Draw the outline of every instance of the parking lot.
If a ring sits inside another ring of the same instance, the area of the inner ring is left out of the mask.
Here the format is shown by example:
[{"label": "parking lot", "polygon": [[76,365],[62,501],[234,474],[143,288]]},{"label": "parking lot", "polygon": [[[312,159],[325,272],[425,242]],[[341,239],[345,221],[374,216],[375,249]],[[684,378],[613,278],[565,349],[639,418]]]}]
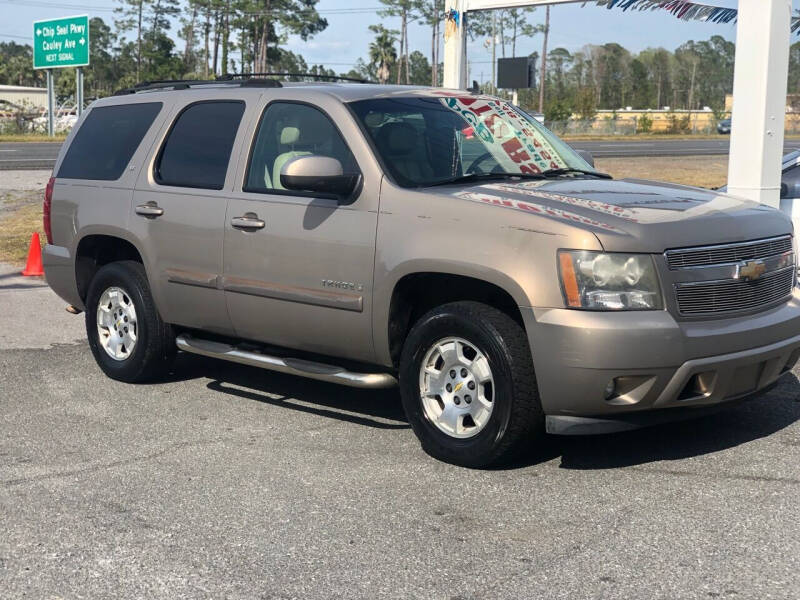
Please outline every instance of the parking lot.
[{"label": "parking lot", "polygon": [[83,339],[83,316],[72,316],[41,281],[18,277],[7,267],[0,274],[0,532],[0,587],[3,598],[518,598],[637,597],[660,598],[794,598],[800,589],[800,500],[800,385],[793,374],[768,395],[743,406],[701,420],[613,436],[548,439],[518,464],[504,470],[472,471],[442,464],[425,456],[405,422],[397,394],[351,390],[195,357],[181,356],[168,380],[154,385],[132,386],[108,380],[97,368]]}]

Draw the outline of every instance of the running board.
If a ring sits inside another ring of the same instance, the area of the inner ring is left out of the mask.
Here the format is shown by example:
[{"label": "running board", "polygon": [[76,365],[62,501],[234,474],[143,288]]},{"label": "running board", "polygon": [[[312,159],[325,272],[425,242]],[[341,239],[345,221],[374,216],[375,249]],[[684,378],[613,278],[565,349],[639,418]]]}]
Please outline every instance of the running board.
[{"label": "running board", "polygon": [[341,367],[294,358],[282,358],[251,350],[244,350],[230,344],[195,338],[185,334],[176,337],[176,345],[182,351],[288,374],[362,389],[378,389],[394,387],[397,383],[396,378],[387,373],[360,373],[348,371]]}]

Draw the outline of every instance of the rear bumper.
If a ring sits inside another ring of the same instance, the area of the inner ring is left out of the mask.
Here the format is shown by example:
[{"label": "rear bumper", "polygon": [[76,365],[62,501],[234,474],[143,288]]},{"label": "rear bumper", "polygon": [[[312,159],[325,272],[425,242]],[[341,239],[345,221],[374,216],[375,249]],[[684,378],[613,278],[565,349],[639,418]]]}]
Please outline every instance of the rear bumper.
[{"label": "rear bumper", "polygon": [[[542,404],[546,415],[611,419],[618,416],[666,409],[710,407],[752,395],[768,387],[794,366],[800,356],[800,295],[796,289],[794,297],[784,305],[757,315],[703,322],[677,322],[666,311],[634,313],[593,313],[555,309],[529,309],[525,316]],[[610,397],[606,393],[612,381],[614,390]]]},{"label": "rear bumper", "polygon": [[78,290],[75,266],[69,251],[66,247],[49,245],[44,246],[42,257],[46,281],[56,294],[70,304],[81,310],[85,309]]}]

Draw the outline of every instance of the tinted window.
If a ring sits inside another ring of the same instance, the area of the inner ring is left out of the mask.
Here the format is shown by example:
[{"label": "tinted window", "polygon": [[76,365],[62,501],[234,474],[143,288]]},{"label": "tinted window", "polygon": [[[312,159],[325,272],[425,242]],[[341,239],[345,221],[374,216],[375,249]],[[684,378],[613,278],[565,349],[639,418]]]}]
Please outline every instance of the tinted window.
[{"label": "tinted window", "polygon": [[354,158],[339,132],[327,116],[319,110],[307,105],[283,102],[270,104],[262,116],[257,135],[251,154],[245,191],[266,192],[285,189],[280,182],[280,170],[292,158],[308,155],[326,156],[338,159],[342,165],[344,173],[357,173],[358,169]]},{"label": "tinted window", "polygon": [[461,96],[380,98],[354,102],[350,105],[371,138],[385,167],[396,183],[406,187],[428,186],[471,174],[524,175],[534,176],[548,170],[572,169],[593,170],[572,149],[532,118],[500,99],[465,95]]},{"label": "tinted window", "polygon": [[134,103],[115,106],[96,107],[91,110],[77,132],[58,171],[57,177],[73,179],[115,180],[120,178],[144,136],[162,107],[162,103]]},{"label": "tinted window", "polygon": [[182,112],[174,124],[162,149],[156,165],[155,177],[159,184],[167,185],[213,189],[222,189],[226,174],[234,141],[245,107],[244,102],[232,101],[223,102],[204,102],[191,105]]}]

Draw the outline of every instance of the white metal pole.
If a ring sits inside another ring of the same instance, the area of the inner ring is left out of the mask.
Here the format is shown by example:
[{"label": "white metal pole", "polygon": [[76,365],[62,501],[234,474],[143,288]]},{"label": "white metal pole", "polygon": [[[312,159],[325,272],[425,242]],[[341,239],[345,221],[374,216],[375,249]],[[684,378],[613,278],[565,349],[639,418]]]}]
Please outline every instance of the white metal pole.
[{"label": "white metal pole", "polygon": [[734,99],[727,192],[776,207],[780,204],[779,196],[783,147],[790,40],[791,0],[739,0],[734,81]]},{"label": "white metal pole", "polygon": [[443,86],[446,88],[465,89],[467,85],[466,40],[466,0],[447,0],[445,11],[444,48],[444,63]]},{"label": "white metal pole", "polygon": [[52,69],[46,69],[48,105],[48,113],[47,130],[48,136],[54,136],[54,111],[55,109],[54,78]]}]

